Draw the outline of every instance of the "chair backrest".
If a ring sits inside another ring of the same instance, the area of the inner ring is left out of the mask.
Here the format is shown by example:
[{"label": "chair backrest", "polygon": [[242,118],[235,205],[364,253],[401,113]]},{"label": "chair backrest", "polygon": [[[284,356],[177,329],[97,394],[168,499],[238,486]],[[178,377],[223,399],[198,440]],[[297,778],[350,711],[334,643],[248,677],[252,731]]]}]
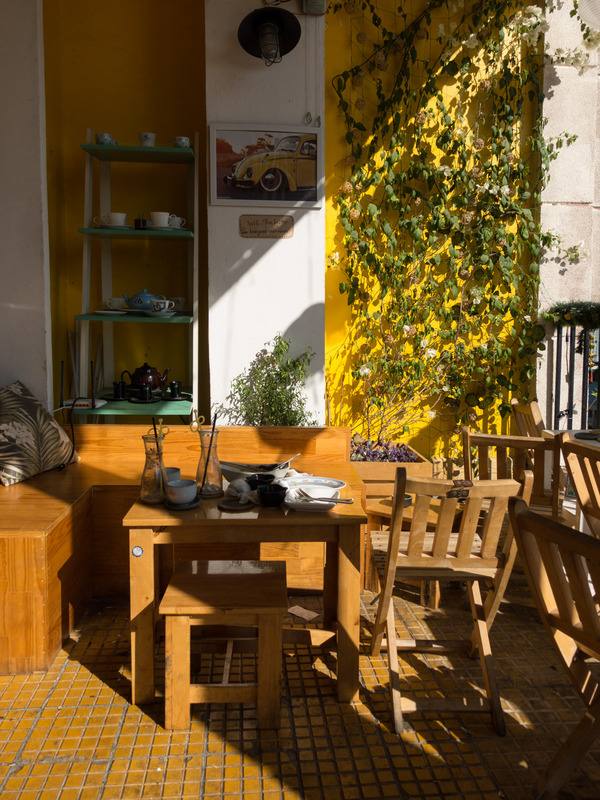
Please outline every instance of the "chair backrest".
[{"label": "chair backrest", "polygon": [[[433,578],[432,570],[441,574],[452,572],[456,577],[481,574],[493,575],[501,560],[498,547],[506,516],[509,498],[518,496],[524,489],[527,497],[531,491],[532,475],[527,472],[523,484],[510,479],[475,481],[458,481],[409,477],[400,466],[397,471],[390,531],[389,554],[401,556],[403,565],[422,569]],[[433,502],[437,508],[437,522],[434,530],[428,530],[428,513]],[[404,500],[406,494],[413,495],[412,506],[408,514]]]},{"label": "chair backrest", "polygon": [[553,452],[554,441],[547,438],[479,433],[466,426],[462,428],[464,471],[466,479],[473,480],[476,472],[480,480],[489,480],[491,476],[491,465],[494,455],[496,466],[496,478],[501,479],[513,478],[520,479],[525,469],[530,469],[533,473],[533,482],[531,504],[552,506],[552,484],[553,476],[547,474],[552,472],[552,460],[545,457],[547,453]]},{"label": "chair backrest", "polygon": [[596,538],[600,539],[600,446],[574,440],[568,433],[563,433],[560,444],[563,454],[568,474],[575,493],[578,504],[591,532]]},{"label": "chair backrest", "polygon": [[600,620],[595,599],[600,593],[600,540],[534,513],[520,500],[510,502],[510,515],[522,565],[542,620],[553,643],[564,660],[567,671],[587,705],[591,699],[585,695],[585,685],[580,685],[575,674],[569,668],[577,647],[594,658],[600,658]]},{"label": "chair backrest", "polygon": [[534,437],[541,437],[545,426],[543,420],[538,404],[534,401],[523,403],[519,402],[516,398],[512,398],[510,402],[514,418],[520,435]]}]

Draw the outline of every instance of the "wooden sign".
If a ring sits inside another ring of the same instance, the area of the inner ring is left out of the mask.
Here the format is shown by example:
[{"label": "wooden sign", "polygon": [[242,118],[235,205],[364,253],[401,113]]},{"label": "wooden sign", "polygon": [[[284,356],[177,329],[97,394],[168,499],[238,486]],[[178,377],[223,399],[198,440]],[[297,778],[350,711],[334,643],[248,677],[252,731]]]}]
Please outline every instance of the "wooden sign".
[{"label": "wooden sign", "polygon": [[294,224],[292,215],[261,214],[263,215],[241,215],[239,219],[239,233],[242,238],[292,238]]}]

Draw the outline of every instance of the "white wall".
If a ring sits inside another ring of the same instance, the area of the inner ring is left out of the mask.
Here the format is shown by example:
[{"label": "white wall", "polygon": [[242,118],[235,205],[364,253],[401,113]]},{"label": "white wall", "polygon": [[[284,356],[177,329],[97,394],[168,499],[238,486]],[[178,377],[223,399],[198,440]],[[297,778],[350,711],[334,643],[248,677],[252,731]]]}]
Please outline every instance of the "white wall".
[{"label": "white wall", "polygon": [[[211,398],[213,404],[223,402],[230,389],[231,380],[248,366],[257,351],[279,331],[291,342],[291,355],[297,355],[310,345],[317,354],[311,365],[313,375],[308,384],[310,407],[324,420],[324,332],[325,210],[208,205],[209,310]],[[302,28],[300,43],[279,63],[266,68],[261,60],[248,55],[238,43],[237,30],[242,18],[261,5],[255,0],[228,0],[224,14],[224,3],[206,0],[206,91],[207,119],[209,123],[264,123],[268,126],[285,125],[304,127],[306,114],[324,119],[324,16],[302,16],[300,0],[293,0],[281,7],[297,14]],[[294,218],[294,235],[288,239],[247,239],[238,235],[238,222],[241,214],[291,214]]]},{"label": "white wall", "polygon": [[[546,96],[543,112],[548,119],[546,136],[556,136],[565,131],[579,137],[574,144],[562,150],[557,160],[552,163],[550,181],[543,194],[542,223],[544,230],[554,230],[561,238],[561,246],[566,249],[582,241],[582,257],[574,263],[560,257],[557,251],[547,253],[541,267],[540,308],[543,312],[555,301],[581,300],[600,301],[600,281],[594,268],[600,260],[600,218],[599,214],[600,186],[600,150],[598,142],[600,102],[600,85],[597,53],[592,52],[589,66],[582,76],[571,66],[546,67],[544,75],[544,89]],[[568,15],[572,5],[566,3],[546,16],[551,24],[545,42],[548,49],[582,47],[582,38],[578,21]],[[537,395],[546,420],[550,425],[554,382],[552,363],[553,350],[550,346],[549,352],[538,361]],[[561,389],[561,408],[565,408],[567,387],[565,382]],[[566,353],[564,353],[562,376],[566,377]],[[575,386],[581,388],[581,376],[575,376]],[[576,416],[573,423],[577,426],[580,417]],[[577,409],[582,408],[577,397]]]},{"label": "white wall", "polygon": [[42,8],[41,0],[25,2],[0,2],[0,50],[2,61],[0,72],[0,107],[3,113],[0,128],[0,276],[2,290],[0,294],[0,385],[19,379],[48,407],[52,398],[51,334],[47,220]]}]

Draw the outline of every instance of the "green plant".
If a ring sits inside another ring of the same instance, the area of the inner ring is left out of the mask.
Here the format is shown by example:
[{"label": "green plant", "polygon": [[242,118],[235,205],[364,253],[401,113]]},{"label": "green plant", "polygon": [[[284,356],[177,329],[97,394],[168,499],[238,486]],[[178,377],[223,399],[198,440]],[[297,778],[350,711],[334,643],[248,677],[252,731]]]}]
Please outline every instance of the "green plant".
[{"label": "green plant", "polygon": [[271,342],[267,342],[262,350],[257,353],[247,369],[232,381],[230,393],[227,398],[229,405],[221,408],[232,424],[259,426],[303,426],[316,424],[316,417],[306,408],[307,398],[303,389],[314,352],[310,347],[293,359],[288,354],[290,344],[279,332]]},{"label": "green plant", "polygon": [[[347,295],[353,328],[328,386],[330,401],[349,404],[352,424],[358,409],[368,438],[395,438],[398,430],[439,415],[447,428],[476,419],[479,413],[510,412],[509,395],[528,386],[535,375],[535,355],[544,346],[545,328],[538,320],[537,297],[540,258],[553,237],[542,231],[539,216],[542,190],[548,179],[550,163],[574,137],[563,135],[548,140],[544,135],[541,40],[548,25],[540,8],[501,0],[481,0],[470,5],[444,0],[430,0],[417,11],[392,3],[350,0],[333,5],[333,12],[346,11],[352,16],[351,64],[331,81],[345,121],[347,152],[344,178],[336,198],[342,253],[330,258],[330,267],[341,270],[340,291]],[[342,375],[350,372],[355,383],[349,392]]]}]

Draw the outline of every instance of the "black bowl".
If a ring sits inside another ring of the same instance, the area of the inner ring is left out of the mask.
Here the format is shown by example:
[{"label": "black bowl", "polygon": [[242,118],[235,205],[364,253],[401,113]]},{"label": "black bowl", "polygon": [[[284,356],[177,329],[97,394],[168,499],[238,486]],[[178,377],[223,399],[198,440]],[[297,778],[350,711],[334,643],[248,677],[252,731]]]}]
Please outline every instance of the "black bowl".
[{"label": "black bowl", "polygon": [[256,490],[259,485],[266,485],[272,483],[275,478],[274,474],[267,474],[263,473],[261,474],[255,474],[247,476],[244,478],[250,486],[252,490]]},{"label": "black bowl", "polygon": [[266,507],[274,508],[278,507],[282,504],[286,494],[287,488],[278,484],[259,484],[257,488],[257,492],[260,503]]}]

